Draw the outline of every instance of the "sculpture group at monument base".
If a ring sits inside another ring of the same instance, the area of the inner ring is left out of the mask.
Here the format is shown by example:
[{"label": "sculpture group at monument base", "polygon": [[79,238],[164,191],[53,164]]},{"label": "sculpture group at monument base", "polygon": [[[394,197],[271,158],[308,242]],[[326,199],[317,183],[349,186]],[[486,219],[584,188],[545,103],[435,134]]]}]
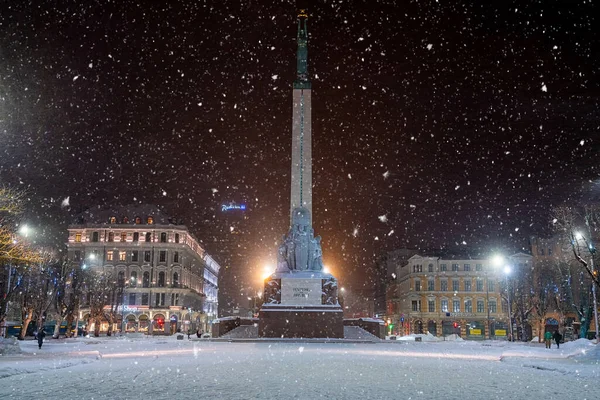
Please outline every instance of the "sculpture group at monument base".
[{"label": "sculpture group at monument base", "polygon": [[341,306],[293,306],[271,305],[264,305],[259,313],[259,337],[270,338],[344,338],[343,313]]}]

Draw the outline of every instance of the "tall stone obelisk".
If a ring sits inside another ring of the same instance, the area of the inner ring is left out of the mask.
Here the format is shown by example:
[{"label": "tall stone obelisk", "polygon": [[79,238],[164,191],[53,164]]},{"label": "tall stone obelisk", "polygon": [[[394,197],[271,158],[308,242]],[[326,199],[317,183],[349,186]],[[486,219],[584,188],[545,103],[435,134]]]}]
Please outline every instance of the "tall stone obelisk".
[{"label": "tall stone obelisk", "polygon": [[259,337],[292,338],[296,337],[311,338],[342,338],[344,334],[343,323],[343,311],[338,300],[338,283],[336,278],[324,269],[322,257],[321,237],[314,235],[312,224],[311,95],[311,86],[307,71],[307,13],[301,9],[298,15],[298,25],[297,76],[293,86],[292,160],[291,173],[290,228],[278,247],[277,270],[264,281],[264,302],[259,313]]},{"label": "tall stone obelisk", "polygon": [[298,18],[297,45],[297,75],[293,85],[293,108],[292,131],[292,154],[291,177],[290,223],[292,223],[293,210],[299,207],[305,207],[309,212],[311,226],[312,224],[312,155],[311,132],[311,84],[308,73],[308,43],[307,22],[308,16],[304,9],[299,11]]}]

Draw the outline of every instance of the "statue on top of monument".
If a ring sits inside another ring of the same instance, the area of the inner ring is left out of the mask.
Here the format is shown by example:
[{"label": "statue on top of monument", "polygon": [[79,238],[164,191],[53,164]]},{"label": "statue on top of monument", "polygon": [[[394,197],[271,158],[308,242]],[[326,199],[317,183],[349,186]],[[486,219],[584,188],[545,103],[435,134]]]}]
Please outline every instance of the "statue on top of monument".
[{"label": "statue on top of monument", "polygon": [[298,207],[293,210],[291,234],[294,248],[294,265],[296,270],[304,271],[309,269],[309,246],[312,238],[310,222],[310,214],[307,208],[302,207]]},{"label": "statue on top of monument", "polygon": [[309,270],[320,271],[323,269],[322,260],[321,237],[314,237],[314,231],[311,226],[310,221],[310,214],[309,210],[303,207],[298,207],[293,210],[292,219],[292,225],[287,235],[282,238],[282,242],[278,247],[277,270],[282,272],[289,271],[304,271]]}]

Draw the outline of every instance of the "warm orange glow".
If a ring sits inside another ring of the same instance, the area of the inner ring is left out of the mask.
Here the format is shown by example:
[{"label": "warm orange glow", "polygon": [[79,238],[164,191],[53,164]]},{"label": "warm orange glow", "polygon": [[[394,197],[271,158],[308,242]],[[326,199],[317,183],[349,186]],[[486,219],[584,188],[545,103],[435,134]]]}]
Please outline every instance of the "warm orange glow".
[{"label": "warm orange glow", "polygon": [[269,276],[275,272],[275,268],[272,266],[267,264],[263,267],[262,278],[263,280],[268,278]]}]

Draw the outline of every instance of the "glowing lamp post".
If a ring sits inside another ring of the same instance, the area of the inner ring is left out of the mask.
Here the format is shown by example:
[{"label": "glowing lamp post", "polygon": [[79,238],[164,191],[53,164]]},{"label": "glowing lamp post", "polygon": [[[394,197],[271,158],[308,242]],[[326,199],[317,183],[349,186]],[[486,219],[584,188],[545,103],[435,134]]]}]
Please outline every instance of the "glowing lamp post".
[{"label": "glowing lamp post", "polygon": [[[594,311],[595,324],[596,336],[596,344],[600,343],[599,328],[598,308],[597,304],[596,293],[596,283],[592,281],[592,291]],[[592,275],[596,276],[594,261],[594,257],[596,252],[596,250],[592,243],[588,243],[585,238],[581,233],[576,233],[575,238],[578,240],[584,240],[588,247],[589,251],[591,255],[591,262],[590,264]]]},{"label": "glowing lamp post", "polygon": [[509,276],[512,272],[511,266],[507,265],[506,264],[503,271],[506,277],[507,302],[508,306],[508,312],[509,334],[509,340],[513,342],[513,329],[512,320],[511,303],[509,285]]}]

